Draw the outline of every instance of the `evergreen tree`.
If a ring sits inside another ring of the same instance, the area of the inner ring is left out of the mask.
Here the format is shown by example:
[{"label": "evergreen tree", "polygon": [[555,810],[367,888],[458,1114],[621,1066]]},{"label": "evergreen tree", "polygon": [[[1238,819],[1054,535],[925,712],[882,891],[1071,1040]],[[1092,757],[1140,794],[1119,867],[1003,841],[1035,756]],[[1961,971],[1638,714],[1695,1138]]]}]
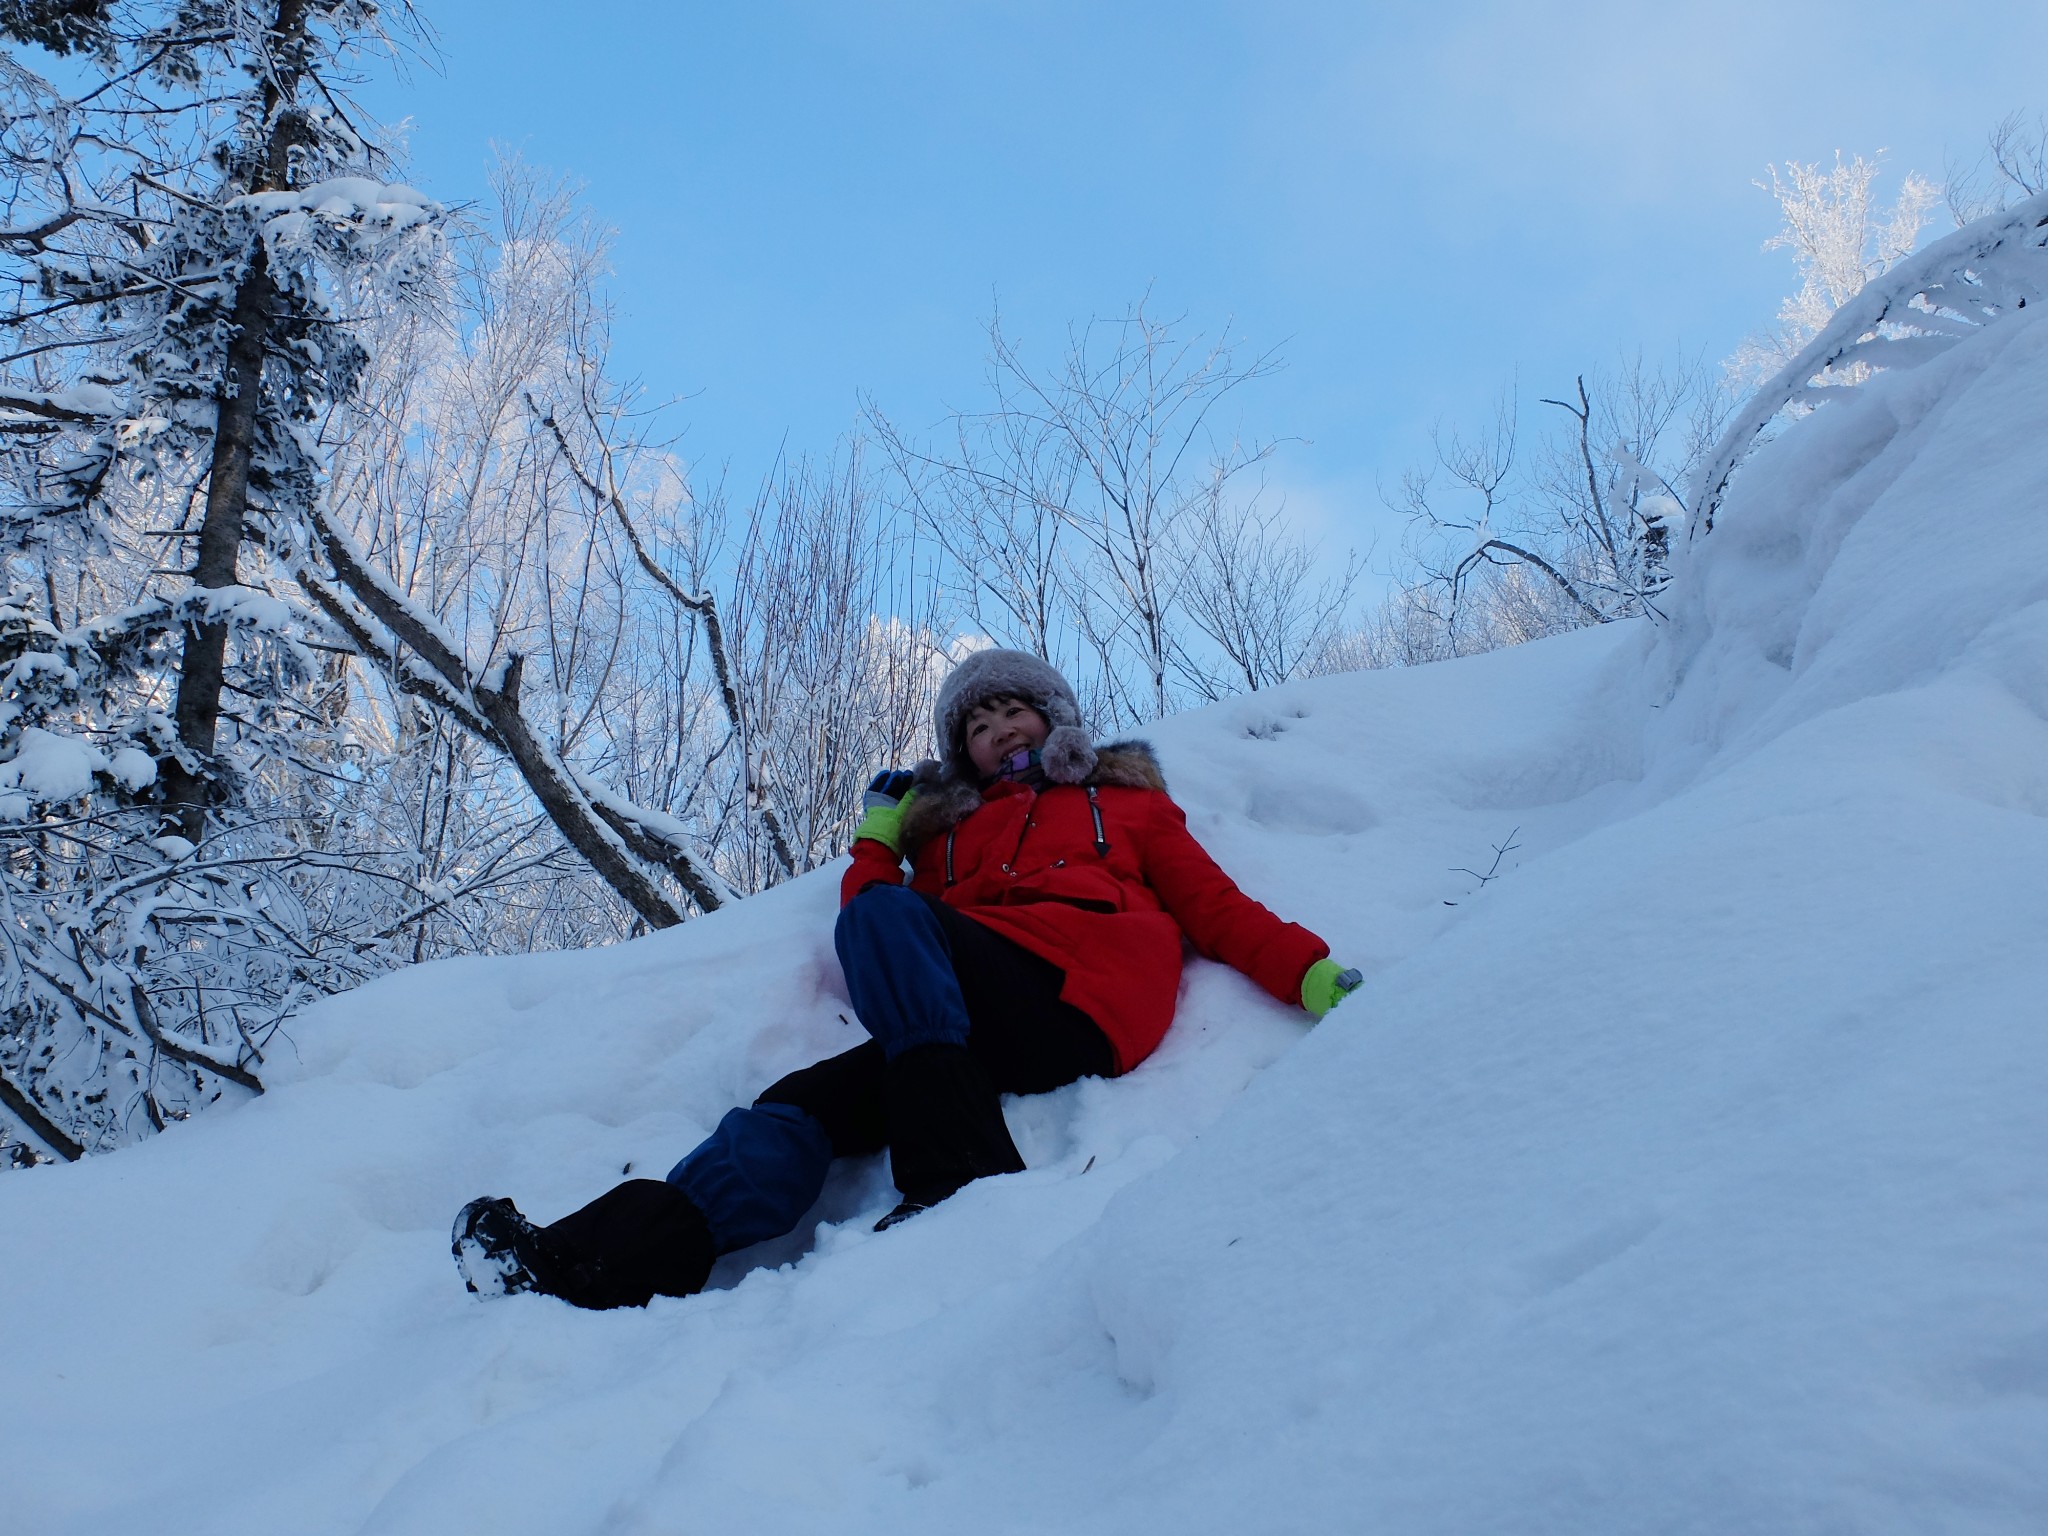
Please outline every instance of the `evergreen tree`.
[{"label": "evergreen tree", "polygon": [[287,576],[309,545],[322,480],[315,425],[356,386],[367,360],[354,318],[403,297],[437,240],[440,211],[409,189],[383,182],[381,158],[346,97],[355,62],[387,42],[366,0],[12,0],[0,5],[0,34],[25,47],[1,58],[0,245],[14,292],[0,405],[5,480],[0,523],[13,590],[0,612],[0,913],[0,1116],[63,1156],[121,1143],[238,1085],[256,1090],[265,1033],[310,993],[358,979],[383,961],[348,905],[370,863],[328,850],[302,782],[348,772],[335,697],[347,688]]}]

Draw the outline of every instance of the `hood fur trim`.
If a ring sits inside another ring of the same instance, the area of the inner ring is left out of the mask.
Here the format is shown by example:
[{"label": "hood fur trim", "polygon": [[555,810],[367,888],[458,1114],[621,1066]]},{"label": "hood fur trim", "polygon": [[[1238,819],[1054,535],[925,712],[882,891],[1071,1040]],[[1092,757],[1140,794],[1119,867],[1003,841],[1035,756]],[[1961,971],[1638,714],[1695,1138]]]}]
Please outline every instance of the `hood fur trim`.
[{"label": "hood fur trim", "polygon": [[[899,840],[904,856],[913,858],[917,849],[932,838],[946,833],[984,803],[979,788],[936,760],[927,759],[914,769],[916,796],[904,815]],[[1131,740],[1088,749],[1092,764],[1077,781],[1084,785],[1147,788],[1166,792],[1167,785],[1153,749],[1145,741]],[[1040,754],[1042,762],[1048,760],[1056,731]],[[1048,780],[1058,781],[1048,768]]]}]

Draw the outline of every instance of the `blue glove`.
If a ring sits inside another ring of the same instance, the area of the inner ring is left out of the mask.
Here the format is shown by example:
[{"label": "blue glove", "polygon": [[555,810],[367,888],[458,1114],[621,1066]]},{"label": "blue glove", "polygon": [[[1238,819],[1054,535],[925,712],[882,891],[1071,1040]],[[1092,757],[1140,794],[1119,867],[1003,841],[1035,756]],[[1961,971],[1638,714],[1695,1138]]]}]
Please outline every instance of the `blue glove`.
[{"label": "blue glove", "polygon": [[904,800],[914,781],[914,774],[911,770],[891,769],[877,774],[867,787],[863,801],[864,809],[874,809],[895,806]]}]

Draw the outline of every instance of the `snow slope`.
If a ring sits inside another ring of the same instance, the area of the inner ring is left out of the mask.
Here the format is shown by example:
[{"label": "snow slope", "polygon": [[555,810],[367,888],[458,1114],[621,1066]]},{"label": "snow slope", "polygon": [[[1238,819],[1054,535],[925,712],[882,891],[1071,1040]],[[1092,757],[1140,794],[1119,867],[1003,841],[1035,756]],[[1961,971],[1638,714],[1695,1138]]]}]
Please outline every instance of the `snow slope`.
[{"label": "snow slope", "polygon": [[446,1256],[447,1221],[469,1195],[504,1192],[549,1220],[631,1170],[658,1175],[723,1112],[787,1069],[856,1040],[829,943],[836,870],[671,932],[607,951],[432,965],[309,1012],[271,1094],[107,1159],[0,1179],[0,1527],[26,1533],[1332,1532],[2036,1533],[2048,1527],[2048,587],[2048,330],[2028,311],[1797,425],[1751,462],[1681,579],[1673,624],[1617,626],[1449,665],[1304,683],[1162,723],[1153,736],[1196,831],[1257,896],[1325,933],[1369,986],[1315,1030],[1225,969],[1195,963],[1168,1044],[1136,1073],[1010,1106],[1030,1172],[984,1183],[883,1237],[867,1225],[891,1200],[878,1165],[848,1167],[795,1239],[725,1261],[708,1294],[614,1315],[464,1296]]}]

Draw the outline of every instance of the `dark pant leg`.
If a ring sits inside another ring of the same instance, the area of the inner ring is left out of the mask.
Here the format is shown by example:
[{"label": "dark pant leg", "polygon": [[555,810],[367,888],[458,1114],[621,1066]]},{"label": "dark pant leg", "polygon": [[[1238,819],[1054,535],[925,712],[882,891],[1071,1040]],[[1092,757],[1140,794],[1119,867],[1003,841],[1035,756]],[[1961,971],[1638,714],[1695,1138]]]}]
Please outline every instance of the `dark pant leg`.
[{"label": "dark pant leg", "polygon": [[1060,998],[1066,975],[1060,968],[935,898],[925,898],[945,932],[953,967],[971,1020],[967,1046],[981,1060],[998,1093],[1047,1093],[1086,1076],[1116,1076],[1115,1055],[1107,1037],[1087,1014]]},{"label": "dark pant leg", "polygon": [[895,1183],[908,1201],[931,1205],[977,1177],[1022,1170],[1024,1166],[1001,1115],[999,1093],[1045,1091],[1092,1073],[1112,1073],[1115,1062],[1106,1038],[1084,1014],[1059,1000],[1062,971],[933,899],[900,887],[877,886],[865,891],[843,910],[836,937],[852,998],[887,1059],[885,1101]]},{"label": "dark pant leg", "polygon": [[905,1201],[922,1207],[937,1204],[974,1179],[1025,1170],[1002,1114],[999,1095],[981,1061],[964,1045],[935,1044],[912,1048],[888,1063],[885,1099],[889,1123],[892,1178]]},{"label": "dark pant leg", "polygon": [[896,1184],[909,1200],[933,1204],[972,1179],[1024,1168],[1001,1114],[1000,1093],[1049,1091],[1085,1075],[1112,1075],[1115,1061],[1107,1040],[1084,1013],[1060,1001],[1061,970],[939,902],[901,887],[873,887],[844,909],[835,935],[856,1008],[875,1037],[861,1046],[786,1076],[761,1094],[750,1109],[736,1109],[666,1177],[703,1215],[717,1253],[729,1252],[789,1231],[817,1199],[833,1157],[868,1155],[890,1146]]},{"label": "dark pant leg", "polygon": [[595,1309],[645,1305],[655,1294],[685,1296],[703,1289],[715,1255],[702,1212],[681,1192],[663,1181],[636,1178],[617,1186],[579,1210],[539,1230],[548,1264],[543,1287],[575,1305]]},{"label": "dark pant leg", "polygon": [[871,1155],[887,1146],[887,1123],[884,1105],[885,1056],[881,1044],[872,1039],[848,1051],[785,1076],[762,1093],[755,1102],[757,1107],[778,1103],[804,1111],[823,1129],[834,1157]]}]

